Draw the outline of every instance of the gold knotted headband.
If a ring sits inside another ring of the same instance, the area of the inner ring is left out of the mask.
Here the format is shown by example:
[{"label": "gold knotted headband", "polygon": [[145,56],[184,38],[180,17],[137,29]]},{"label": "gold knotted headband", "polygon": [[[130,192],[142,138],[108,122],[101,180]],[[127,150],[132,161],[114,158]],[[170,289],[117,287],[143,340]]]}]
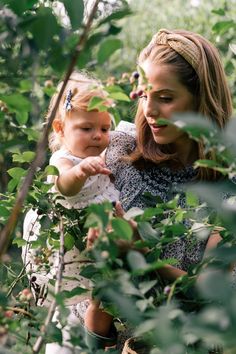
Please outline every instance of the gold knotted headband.
[{"label": "gold knotted headband", "polygon": [[159,32],[154,35],[151,41],[151,44],[169,45],[170,47],[178,53],[194,68],[197,73],[199,65],[200,64],[201,54],[198,47],[197,47],[195,43],[182,35],[165,29],[160,29]]}]

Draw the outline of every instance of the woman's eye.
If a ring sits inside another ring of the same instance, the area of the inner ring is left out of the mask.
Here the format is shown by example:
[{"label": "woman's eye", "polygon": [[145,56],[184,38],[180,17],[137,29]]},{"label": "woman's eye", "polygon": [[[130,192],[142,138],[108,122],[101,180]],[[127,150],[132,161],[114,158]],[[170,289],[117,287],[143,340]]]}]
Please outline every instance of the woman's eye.
[{"label": "woman's eye", "polygon": [[143,99],[147,99],[147,95],[143,94],[142,95],[138,97],[141,99],[142,98]]},{"label": "woman's eye", "polygon": [[172,101],[172,97],[162,96],[159,97],[159,98],[162,102],[166,102],[167,103]]}]

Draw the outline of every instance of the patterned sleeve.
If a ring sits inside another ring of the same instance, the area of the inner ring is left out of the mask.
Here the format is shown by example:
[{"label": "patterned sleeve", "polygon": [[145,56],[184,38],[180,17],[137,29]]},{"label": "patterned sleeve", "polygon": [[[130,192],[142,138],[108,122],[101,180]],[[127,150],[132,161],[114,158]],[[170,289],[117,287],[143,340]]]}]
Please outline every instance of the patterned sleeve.
[{"label": "patterned sleeve", "polygon": [[105,158],[107,167],[111,170],[113,175],[116,179],[119,175],[120,171],[121,171],[127,166],[127,162],[123,161],[122,157],[126,156],[131,152],[134,150],[136,144],[135,143],[135,137],[129,134],[119,131],[113,131],[111,134],[110,143],[106,151],[106,153]]}]

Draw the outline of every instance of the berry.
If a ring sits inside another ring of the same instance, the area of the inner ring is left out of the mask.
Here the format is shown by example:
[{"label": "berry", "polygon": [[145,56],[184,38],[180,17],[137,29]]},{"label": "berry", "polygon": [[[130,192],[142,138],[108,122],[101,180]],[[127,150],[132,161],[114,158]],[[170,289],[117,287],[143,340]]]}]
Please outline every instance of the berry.
[{"label": "berry", "polygon": [[111,76],[107,78],[107,86],[111,86],[115,84],[116,80],[117,79],[113,76]]},{"label": "berry", "polygon": [[164,290],[164,294],[167,295],[170,293],[171,289],[171,287],[169,286],[165,286]]},{"label": "berry", "polygon": [[47,88],[49,88],[53,87],[53,81],[51,80],[47,80],[44,82],[44,86]]},{"label": "berry", "polygon": [[135,70],[132,74],[133,78],[137,80],[139,77],[140,76],[138,72],[136,71]]},{"label": "berry", "polygon": [[138,96],[137,92],[133,91],[131,91],[129,95],[132,100],[134,100],[138,98]]},{"label": "berry", "polygon": [[108,251],[105,250],[101,252],[101,256],[104,260],[105,259],[109,258],[109,254]]},{"label": "berry", "polygon": [[122,80],[124,80],[129,79],[129,75],[126,71],[125,73],[122,73]]},{"label": "berry", "polygon": [[137,91],[138,98],[139,96],[140,98],[143,94],[143,90],[141,89]]},{"label": "berry", "polygon": [[30,294],[31,294],[31,293],[30,289],[26,288],[22,290],[21,293],[26,296]]},{"label": "berry", "polygon": [[8,310],[4,312],[5,317],[10,318],[12,318],[14,314],[15,313],[11,310]]}]

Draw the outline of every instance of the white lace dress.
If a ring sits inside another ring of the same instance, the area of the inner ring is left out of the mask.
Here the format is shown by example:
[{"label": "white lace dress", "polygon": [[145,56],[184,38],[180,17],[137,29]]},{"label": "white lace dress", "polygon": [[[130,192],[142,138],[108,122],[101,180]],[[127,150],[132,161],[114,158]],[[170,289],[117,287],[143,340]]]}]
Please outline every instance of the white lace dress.
[{"label": "white lace dress", "polygon": [[[50,281],[55,279],[58,267],[58,251],[53,251],[48,260],[50,265],[50,269],[38,265],[37,256],[40,250],[31,247],[31,242],[36,241],[40,236],[40,216],[36,210],[31,209],[27,213],[24,220],[23,231],[23,238],[27,241],[27,245],[23,247],[22,253],[22,257],[36,299],[39,306],[49,306],[53,297],[49,295],[54,289]],[[119,193],[111,182],[108,175],[101,175],[92,176],[87,179],[81,191],[74,196],[61,199],[60,202],[66,208],[82,209],[93,203],[101,203],[108,199],[111,202],[119,200]],[[71,311],[68,320],[68,325],[63,332],[64,345],[62,347],[55,343],[48,344],[46,347],[46,353],[55,354],[68,354],[72,353],[70,348],[68,348],[69,332],[70,327],[80,324],[88,304],[89,291],[82,295],[78,295],[68,299],[66,304]],[[77,287],[88,289],[92,286],[88,280],[80,275],[81,265],[86,261],[75,246],[71,250],[66,252],[64,258],[65,265],[62,282],[62,290],[66,290],[70,291]],[[80,163],[82,159],[74,156],[65,150],[59,150],[52,155],[50,161],[50,165],[55,165],[59,158],[64,158],[69,159],[75,165]],[[55,180],[55,176],[49,176],[48,182],[52,184]],[[59,193],[55,186],[51,190],[56,193]],[[58,315],[57,312],[54,317],[55,322]]]},{"label": "white lace dress", "polygon": [[[63,203],[64,206],[68,208],[82,209],[93,203],[100,203],[106,200],[113,201],[117,201],[119,198],[119,193],[117,189],[115,189],[114,184],[110,180],[109,176],[100,174],[92,176],[87,179],[83,187],[80,192],[75,195],[70,197],[66,197],[66,199]],[[50,165],[55,165],[59,159],[64,158],[71,161],[74,165],[78,165],[83,159],[75,156],[65,150],[61,149],[53,153],[49,161]],[[51,178],[49,178],[49,182],[54,182],[55,177],[51,176]],[[55,186],[53,189],[54,192],[58,192]]]}]

